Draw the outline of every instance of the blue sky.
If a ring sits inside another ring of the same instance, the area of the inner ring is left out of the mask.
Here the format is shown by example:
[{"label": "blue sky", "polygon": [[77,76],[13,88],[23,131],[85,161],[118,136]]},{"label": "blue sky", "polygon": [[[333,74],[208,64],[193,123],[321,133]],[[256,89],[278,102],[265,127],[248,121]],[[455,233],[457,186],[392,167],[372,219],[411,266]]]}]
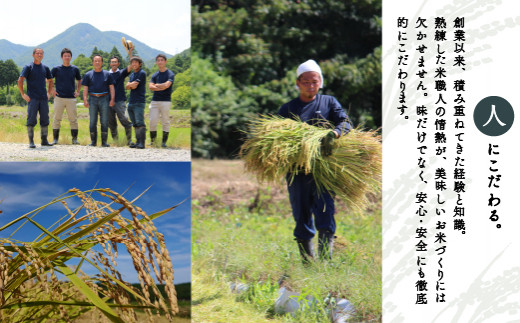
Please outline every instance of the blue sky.
[{"label": "blue sky", "polygon": [[[49,202],[54,198],[72,188],[83,190],[98,188],[109,188],[121,194],[128,189],[124,195],[129,201],[151,187],[135,204],[149,214],[166,209],[187,199],[181,206],[153,221],[159,231],[164,234],[166,242],[175,271],[175,284],[191,281],[191,164],[187,162],[24,162],[1,162],[0,170],[0,227],[30,211]],[[47,226],[53,223],[66,213],[63,206],[57,204],[46,209],[34,218],[40,224]],[[130,282],[138,282],[137,277],[134,273],[131,259],[121,252],[118,261],[118,269],[122,274],[124,279]],[[32,241],[40,231],[27,223],[14,237],[19,240]],[[5,237],[9,234],[8,230],[0,233],[0,237]],[[78,200],[68,207],[79,207]]]},{"label": "blue sky", "polygon": [[115,0],[66,1],[49,0],[45,2],[30,0],[28,1],[2,1],[2,19],[0,19],[0,39],[6,39],[14,43],[29,46],[36,46],[54,37],[68,28],[78,23],[88,23],[102,31],[119,31],[137,39],[156,49],[161,50],[174,55],[190,47],[191,35],[191,13],[190,0],[153,0],[149,1],[127,0]]}]

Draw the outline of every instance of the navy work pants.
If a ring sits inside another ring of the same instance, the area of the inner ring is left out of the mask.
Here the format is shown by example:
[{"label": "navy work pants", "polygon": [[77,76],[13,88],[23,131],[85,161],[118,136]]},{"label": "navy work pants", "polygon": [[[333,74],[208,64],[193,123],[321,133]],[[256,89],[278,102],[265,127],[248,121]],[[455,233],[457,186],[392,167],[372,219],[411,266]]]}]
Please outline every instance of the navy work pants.
[{"label": "navy work pants", "polygon": [[336,227],[334,216],[335,211],[333,198],[329,192],[320,192],[319,194],[314,180],[312,174],[305,175],[299,174],[294,177],[292,183],[290,183],[290,175],[287,176],[288,189],[290,201],[292,208],[293,216],[296,222],[296,226],[294,230],[294,235],[297,239],[304,240],[309,240],[313,238],[317,230],[326,230],[335,233]]}]

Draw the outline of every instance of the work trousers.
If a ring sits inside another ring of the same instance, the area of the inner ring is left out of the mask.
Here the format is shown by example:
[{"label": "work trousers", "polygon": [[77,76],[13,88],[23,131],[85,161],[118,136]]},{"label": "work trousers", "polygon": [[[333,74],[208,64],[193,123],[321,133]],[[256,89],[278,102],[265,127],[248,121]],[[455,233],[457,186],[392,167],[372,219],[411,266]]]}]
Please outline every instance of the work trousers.
[{"label": "work trousers", "polygon": [[76,104],[77,102],[76,98],[65,98],[55,97],[54,102],[54,112],[53,125],[53,129],[60,129],[62,119],[64,110],[66,110],[68,119],[70,123],[70,129],[78,129],[77,112]]},{"label": "work trousers", "polygon": [[36,126],[37,122],[37,117],[39,113],[40,119],[40,126],[44,127],[49,125],[49,113],[48,98],[38,100],[36,99],[31,99],[28,103],[27,114],[27,119],[26,126],[30,126],[32,127]]},{"label": "work trousers", "polygon": [[291,183],[290,180],[290,173],[287,177],[288,190],[293,216],[296,222],[294,231],[294,235],[297,239],[304,240],[309,240],[313,238],[317,230],[325,230],[335,234],[336,226],[334,216],[335,210],[333,196],[328,192],[318,192],[316,184],[311,173],[307,175],[301,174],[296,175]]},{"label": "work trousers", "polygon": [[159,119],[161,119],[162,129],[165,132],[169,132],[170,125],[170,121],[169,114],[171,107],[171,101],[152,101],[149,107],[150,127],[150,131],[157,131],[157,126]]},{"label": "work trousers", "polygon": [[89,110],[90,124],[89,129],[91,133],[97,133],[97,129],[98,114],[100,118],[100,124],[101,132],[108,132],[108,113],[110,95],[106,95],[102,97],[89,96]]}]

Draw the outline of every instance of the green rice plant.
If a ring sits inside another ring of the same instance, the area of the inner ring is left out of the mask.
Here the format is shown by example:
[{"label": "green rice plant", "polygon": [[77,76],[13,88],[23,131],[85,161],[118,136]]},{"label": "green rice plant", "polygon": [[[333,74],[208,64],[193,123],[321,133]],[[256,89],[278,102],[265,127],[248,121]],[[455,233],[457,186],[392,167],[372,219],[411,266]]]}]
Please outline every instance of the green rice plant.
[{"label": "green rice plant", "polygon": [[[130,201],[121,195],[107,188],[82,191],[74,188],[36,209],[23,215],[0,228],[0,232],[13,231],[5,238],[0,238],[0,322],[53,321],[70,321],[93,309],[112,322],[138,322],[136,309],[144,310],[151,322],[155,314],[164,314],[169,320],[178,310],[176,293],[173,283],[173,268],[163,236],[152,223],[154,219],[176,208],[177,206],[149,215],[134,203],[142,194]],[[116,268],[118,252],[123,246],[130,256],[139,279],[141,290],[124,281]],[[48,207],[62,204],[66,214],[47,229],[35,219],[39,216],[48,217],[54,211],[44,212]],[[42,233],[32,238],[24,234],[24,242],[12,237],[27,225],[32,225]],[[165,298],[152,278],[165,285]],[[82,267],[95,270],[96,274],[87,275]],[[81,203],[79,207],[72,209],[68,205]],[[94,199],[104,197],[107,202]],[[122,216],[129,213],[129,217]]]},{"label": "green rice plant", "polygon": [[339,197],[345,200],[350,208],[356,210],[364,209],[368,203],[366,194],[379,191],[382,166],[381,138],[376,131],[365,131],[360,128],[353,129],[346,135],[334,140],[332,154],[327,156],[322,153],[322,140],[330,133],[332,125],[321,122],[326,127],[316,127],[297,120],[288,119],[276,116],[260,116],[249,124],[248,137],[242,146],[240,152],[240,157],[244,160],[246,170],[253,173],[261,181],[267,181],[280,182],[288,173],[290,182],[295,175],[300,173],[312,175],[320,192],[326,191],[333,192]]}]

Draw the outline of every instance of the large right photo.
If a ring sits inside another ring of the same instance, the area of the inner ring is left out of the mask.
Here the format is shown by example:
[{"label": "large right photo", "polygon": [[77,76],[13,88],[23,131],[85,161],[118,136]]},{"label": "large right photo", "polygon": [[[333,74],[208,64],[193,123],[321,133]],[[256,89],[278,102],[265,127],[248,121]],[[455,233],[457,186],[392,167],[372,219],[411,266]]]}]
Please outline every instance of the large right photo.
[{"label": "large right photo", "polygon": [[192,322],[312,322],[381,321],[382,317],[381,124],[381,1],[278,1],[193,1],[192,7],[192,242]]}]

